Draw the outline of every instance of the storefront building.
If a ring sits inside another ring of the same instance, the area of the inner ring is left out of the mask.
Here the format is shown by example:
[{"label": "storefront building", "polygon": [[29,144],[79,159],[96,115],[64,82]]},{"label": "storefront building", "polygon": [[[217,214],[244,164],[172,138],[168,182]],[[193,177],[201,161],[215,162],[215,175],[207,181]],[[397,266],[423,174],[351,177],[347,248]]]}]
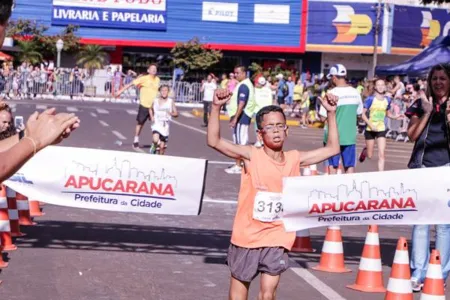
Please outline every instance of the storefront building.
[{"label": "storefront building", "polygon": [[[170,49],[178,42],[184,42],[196,37],[204,44],[224,51],[224,60],[214,68],[215,73],[230,72],[233,65],[256,62],[264,66],[282,64],[285,68],[316,73],[326,72],[332,64],[342,63],[348,66],[350,75],[359,78],[371,75],[373,53],[376,47],[378,54],[378,65],[399,63],[418,53],[436,37],[448,34],[450,29],[450,15],[446,9],[431,9],[409,2],[404,5],[382,4],[378,11],[378,0],[340,1],[295,0],[290,1],[264,0],[114,0],[17,0],[12,19],[31,19],[48,26],[50,34],[60,33],[62,27],[69,24],[80,25],[78,32],[82,42],[108,46],[111,56],[111,63],[122,65],[124,69],[133,69],[139,72],[144,71],[150,63],[158,61],[161,74],[169,77],[172,71],[170,65]],[[74,62],[66,59],[66,64]]]}]

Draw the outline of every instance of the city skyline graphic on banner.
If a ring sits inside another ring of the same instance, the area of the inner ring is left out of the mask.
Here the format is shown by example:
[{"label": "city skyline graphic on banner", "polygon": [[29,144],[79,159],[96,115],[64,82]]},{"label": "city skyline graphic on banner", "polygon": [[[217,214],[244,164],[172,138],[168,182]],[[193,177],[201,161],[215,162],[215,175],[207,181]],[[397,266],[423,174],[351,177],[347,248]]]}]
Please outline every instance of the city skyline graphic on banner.
[{"label": "city skyline graphic on banner", "polygon": [[99,177],[105,176],[109,177],[127,179],[138,179],[144,181],[157,183],[158,182],[171,183],[175,188],[177,185],[177,178],[167,173],[165,169],[161,167],[160,171],[151,169],[147,170],[141,169],[133,166],[129,160],[121,160],[116,157],[110,165],[106,164],[102,166],[99,164],[95,164],[89,165],[73,160],[69,166],[65,168],[65,177],[76,174],[77,175],[87,175]]},{"label": "city skyline graphic on banner", "polygon": [[399,190],[392,186],[386,191],[373,186],[373,188],[368,181],[362,181],[358,190],[357,186],[357,182],[353,180],[353,184],[350,191],[349,185],[342,184],[337,186],[336,194],[329,193],[316,189],[311,191],[308,198],[308,204],[311,208],[313,204],[328,203],[337,203],[345,201],[363,201],[374,200],[395,199],[412,197],[413,199],[417,199],[417,192],[413,189],[405,189],[404,184],[400,183]]}]

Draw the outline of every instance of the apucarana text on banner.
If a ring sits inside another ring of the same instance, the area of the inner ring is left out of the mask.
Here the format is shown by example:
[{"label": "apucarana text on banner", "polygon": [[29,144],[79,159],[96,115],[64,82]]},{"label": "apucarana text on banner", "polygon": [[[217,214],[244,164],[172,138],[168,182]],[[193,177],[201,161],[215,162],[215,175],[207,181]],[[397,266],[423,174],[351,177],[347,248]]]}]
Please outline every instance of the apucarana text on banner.
[{"label": "apucarana text on banner", "polygon": [[450,167],[433,168],[365,173],[325,176],[291,177],[284,179],[284,187],[282,196],[283,212],[282,219],[287,231],[296,231],[309,228],[334,225],[368,225],[372,224],[385,225],[445,224],[450,224]]},{"label": "apucarana text on banner", "polygon": [[26,196],[30,199],[57,205],[89,209],[156,214],[187,215],[196,215],[200,214],[204,188],[206,171],[206,160],[168,156],[155,156],[144,154],[116,151],[51,146],[40,152],[26,164],[13,176],[5,182],[8,187]]}]

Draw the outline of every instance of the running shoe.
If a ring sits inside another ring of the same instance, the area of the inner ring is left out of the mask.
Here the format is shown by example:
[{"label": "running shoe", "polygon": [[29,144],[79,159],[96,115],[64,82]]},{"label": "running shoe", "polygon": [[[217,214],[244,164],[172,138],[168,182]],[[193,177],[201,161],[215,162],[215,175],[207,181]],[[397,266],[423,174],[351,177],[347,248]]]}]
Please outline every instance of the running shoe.
[{"label": "running shoe", "polygon": [[359,160],[361,163],[364,162],[367,156],[367,148],[365,147],[362,151],[359,157]]},{"label": "running shoe", "polygon": [[226,169],[225,170],[226,173],[231,174],[241,174],[242,170],[242,168],[236,165],[233,165],[233,166]]},{"label": "running shoe", "polygon": [[133,144],[133,148],[139,148],[139,142],[134,142]]},{"label": "running shoe", "polygon": [[423,287],[423,283],[420,283],[418,279],[414,278],[411,278],[412,291],[415,292],[421,292],[421,291]]},{"label": "running shoe", "polygon": [[156,154],[157,149],[156,148],[154,144],[152,144],[150,148],[150,154]]}]

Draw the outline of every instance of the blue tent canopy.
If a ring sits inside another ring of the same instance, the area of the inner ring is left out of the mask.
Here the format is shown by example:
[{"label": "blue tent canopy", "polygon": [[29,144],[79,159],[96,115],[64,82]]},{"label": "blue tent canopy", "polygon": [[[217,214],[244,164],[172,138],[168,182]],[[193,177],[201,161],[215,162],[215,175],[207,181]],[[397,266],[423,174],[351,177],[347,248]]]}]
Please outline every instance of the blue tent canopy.
[{"label": "blue tent canopy", "polygon": [[445,37],[437,38],[425,49],[420,53],[412,58],[403,63],[396,65],[392,65],[376,67],[375,73],[380,76],[399,75],[407,75],[413,77],[425,76],[433,66],[439,64],[450,63],[450,36]]}]

